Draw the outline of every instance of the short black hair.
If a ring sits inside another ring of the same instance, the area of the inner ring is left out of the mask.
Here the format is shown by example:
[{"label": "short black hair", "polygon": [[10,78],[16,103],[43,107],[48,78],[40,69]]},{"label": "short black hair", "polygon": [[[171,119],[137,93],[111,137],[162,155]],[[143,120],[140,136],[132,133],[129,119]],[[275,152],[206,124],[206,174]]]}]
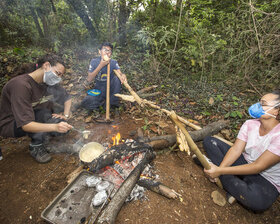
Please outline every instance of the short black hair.
[{"label": "short black hair", "polygon": [[43,56],[37,60],[37,65],[39,69],[45,62],[48,62],[52,65],[50,66],[54,66],[58,63],[62,64],[65,68],[65,64],[63,60],[63,59],[58,56],[54,54],[47,54]]},{"label": "short black hair", "polygon": [[102,49],[104,46],[109,47],[110,47],[113,52],[113,45],[109,42],[104,42],[100,45],[99,50],[103,50]]}]

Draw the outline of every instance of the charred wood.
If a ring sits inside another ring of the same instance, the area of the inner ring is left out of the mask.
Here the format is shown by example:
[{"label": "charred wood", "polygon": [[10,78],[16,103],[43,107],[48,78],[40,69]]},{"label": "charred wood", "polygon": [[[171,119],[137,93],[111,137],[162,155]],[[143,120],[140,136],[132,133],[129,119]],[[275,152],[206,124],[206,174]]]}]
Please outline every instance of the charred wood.
[{"label": "charred wood", "polygon": [[155,156],[153,152],[148,150],[145,154],[145,156],[137,166],[123,183],[107,206],[103,211],[97,222],[99,224],[107,224],[105,223],[111,224],[115,223],[115,220],[122,206],[126,199],[130,194],[139,179],[140,175],[144,169],[147,164],[151,162],[154,158]]},{"label": "charred wood", "polygon": [[166,197],[170,199],[173,199],[178,198],[179,194],[177,193],[173,190],[159,182],[155,181],[151,179],[141,179],[136,183],[139,185],[146,188],[147,189],[159,194]]},{"label": "charred wood", "polygon": [[93,161],[88,165],[90,171],[92,172],[96,172],[101,169],[107,166],[114,164],[114,162],[120,159],[123,159],[128,156],[132,156],[137,153],[144,152],[152,152],[153,150],[150,145],[144,143],[134,142],[130,142],[132,143],[127,143],[114,146],[112,146],[109,150],[105,151],[102,155]]}]

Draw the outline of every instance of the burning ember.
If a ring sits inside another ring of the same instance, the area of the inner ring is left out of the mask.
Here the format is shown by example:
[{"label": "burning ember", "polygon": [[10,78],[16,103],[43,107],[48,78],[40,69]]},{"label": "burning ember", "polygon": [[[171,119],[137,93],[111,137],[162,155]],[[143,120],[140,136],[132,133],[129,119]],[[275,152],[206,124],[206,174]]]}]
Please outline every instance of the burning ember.
[{"label": "burning ember", "polygon": [[112,137],[113,143],[113,147],[115,145],[119,145],[120,139],[121,141],[121,137],[120,133],[117,133],[117,135]]}]

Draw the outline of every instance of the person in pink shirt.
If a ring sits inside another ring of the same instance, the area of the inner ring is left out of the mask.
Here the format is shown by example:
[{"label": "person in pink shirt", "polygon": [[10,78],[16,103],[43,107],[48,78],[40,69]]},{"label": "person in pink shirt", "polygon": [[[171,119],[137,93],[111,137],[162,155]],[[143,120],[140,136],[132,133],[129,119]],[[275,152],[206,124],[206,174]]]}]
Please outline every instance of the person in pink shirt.
[{"label": "person in pink shirt", "polygon": [[241,204],[245,207],[255,212],[261,212],[269,208],[275,202],[279,195],[280,189],[280,89],[264,95],[259,102],[253,105],[249,109],[249,115],[255,119],[248,120],[242,125],[234,145],[231,147],[225,143],[213,137],[206,137],[203,142],[204,148],[211,161],[211,169],[203,171],[209,178],[214,179],[219,177],[225,190],[237,200]]}]

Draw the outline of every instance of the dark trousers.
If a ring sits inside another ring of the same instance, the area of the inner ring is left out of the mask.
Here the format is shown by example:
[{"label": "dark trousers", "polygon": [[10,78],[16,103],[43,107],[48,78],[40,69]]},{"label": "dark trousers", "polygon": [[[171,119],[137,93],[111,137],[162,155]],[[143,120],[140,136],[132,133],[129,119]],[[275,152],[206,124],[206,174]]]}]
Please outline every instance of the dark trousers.
[{"label": "dark trousers", "polygon": [[[25,132],[21,127],[19,128],[16,127],[16,122],[14,122],[14,131],[15,137],[20,137],[28,135],[31,139],[31,144],[36,145],[44,143],[48,135],[49,136],[57,136],[64,135],[64,134],[56,132],[43,132],[35,133]],[[62,119],[54,118],[52,116],[52,111],[48,109],[41,109],[39,110],[34,110],[35,118],[35,122],[44,123],[58,123],[65,120]]]},{"label": "dark trousers", "polygon": [[[106,102],[106,95],[107,83],[106,81],[100,82],[102,81],[97,81],[95,86],[94,89],[97,89],[101,91],[100,95],[96,96],[87,95],[83,100],[81,105],[82,105],[83,108],[90,110],[95,110],[102,106],[104,107]],[[113,94],[120,93],[121,89],[121,83],[118,77],[116,76],[114,76],[110,81],[110,105],[112,106],[119,107],[119,98],[115,96]]]},{"label": "dark trousers", "polygon": [[[269,208],[275,201],[279,195],[279,193],[275,186],[259,174],[253,175],[242,175],[238,176],[234,175],[221,175],[220,179],[224,188],[227,192],[233,196],[244,206],[256,212],[261,212]],[[208,156],[215,165],[219,166],[230,147],[229,145],[213,137],[206,137],[203,142],[204,148]],[[242,154],[233,164],[232,166],[236,166],[240,165],[247,164],[247,163]]]}]

